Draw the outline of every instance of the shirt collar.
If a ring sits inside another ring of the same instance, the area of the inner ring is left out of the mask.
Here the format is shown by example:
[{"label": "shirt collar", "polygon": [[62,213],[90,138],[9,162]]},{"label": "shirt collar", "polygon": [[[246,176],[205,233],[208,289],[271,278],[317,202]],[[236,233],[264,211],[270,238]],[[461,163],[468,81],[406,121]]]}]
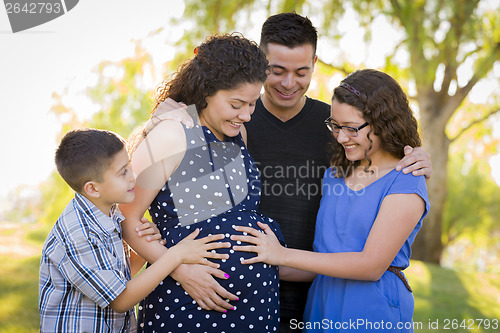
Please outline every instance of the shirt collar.
[{"label": "shirt collar", "polygon": [[105,214],[95,205],[86,197],[79,193],[75,193],[76,207],[86,215],[97,224],[103,228],[110,234],[116,230],[117,232],[121,234],[121,227],[120,222],[125,219],[119,210],[117,204],[113,205],[110,211],[110,216]]}]

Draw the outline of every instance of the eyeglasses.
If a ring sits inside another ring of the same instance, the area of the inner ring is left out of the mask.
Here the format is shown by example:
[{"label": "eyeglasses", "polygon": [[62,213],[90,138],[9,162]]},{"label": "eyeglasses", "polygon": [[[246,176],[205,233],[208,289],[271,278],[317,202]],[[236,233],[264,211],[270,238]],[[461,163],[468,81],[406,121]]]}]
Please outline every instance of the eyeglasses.
[{"label": "eyeglasses", "polygon": [[330,117],[323,122],[325,123],[327,127],[332,133],[337,134],[342,130],[347,136],[352,137],[357,137],[358,135],[359,130],[369,125],[367,121],[363,124],[357,127],[345,126],[341,126],[333,122]]}]

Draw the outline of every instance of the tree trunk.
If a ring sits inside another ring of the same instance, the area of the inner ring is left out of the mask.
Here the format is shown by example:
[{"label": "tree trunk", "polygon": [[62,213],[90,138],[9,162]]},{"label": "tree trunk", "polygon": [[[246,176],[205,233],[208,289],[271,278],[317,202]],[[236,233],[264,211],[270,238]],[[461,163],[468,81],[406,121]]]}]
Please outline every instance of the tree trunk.
[{"label": "tree trunk", "polygon": [[427,183],[429,197],[431,208],[426,218],[424,219],[422,228],[418,234],[412,247],[412,258],[438,264],[440,263],[443,247],[442,238],[442,226],[443,214],[447,193],[447,172],[448,154],[450,141],[445,133],[445,128],[447,121],[443,119],[439,119],[438,113],[434,109],[438,103],[430,98],[425,101],[421,101],[420,106],[421,119],[420,124],[425,135],[423,135],[423,145],[426,150],[431,156],[433,171],[431,179]]}]

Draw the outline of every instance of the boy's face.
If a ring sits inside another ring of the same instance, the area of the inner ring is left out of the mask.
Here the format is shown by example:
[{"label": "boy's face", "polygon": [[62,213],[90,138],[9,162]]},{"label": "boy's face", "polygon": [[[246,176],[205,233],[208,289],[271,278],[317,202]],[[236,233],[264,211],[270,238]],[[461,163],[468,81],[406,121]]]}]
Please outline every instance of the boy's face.
[{"label": "boy's face", "polygon": [[279,44],[269,43],[267,46],[266,56],[270,66],[270,72],[264,84],[266,99],[270,102],[271,106],[282,110],[291,109],[295,109],[299,104],[301,108],[303,104],[302,98],[305,94],[310,84],[315,63],[317,58],[314,54],[314,50],[311,44],[302,45],[291,48]]},{"label": "boy's face", "polygon": [[135,179],[129,163],[129,155],[124,147],[120,152],[116,154],[107,170],[104,171],[103,176],[103,182],[95,182],[100,194],[99,199],[102,203],[111,206],[115,203],[129,203],[133,201],[135,197],[135,193],[134,189],[135,183]]}]

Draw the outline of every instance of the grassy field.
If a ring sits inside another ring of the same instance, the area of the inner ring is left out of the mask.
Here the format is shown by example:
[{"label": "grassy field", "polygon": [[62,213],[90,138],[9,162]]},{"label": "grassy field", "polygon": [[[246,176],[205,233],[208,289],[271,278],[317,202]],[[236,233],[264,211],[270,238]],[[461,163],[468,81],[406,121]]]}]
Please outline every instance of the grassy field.
[{"label": "grassy field", "polygon": [[[498,274],[488,274],[468,272],[460,272],[412,260],[411,266],[406,273],[414,291],[415,301],[414,327],[416,332],[500,332],[500,280]],[[417,330],[417,323],[422,323],[421,328]]]},{"label": "grassy field", "polygon": [[0,280],[0,333],[16,333],[39,332],[38,295],[38,275],[41,245],[42,245],[48,230],[37,226],[16,225],[1,223],[0,228],[0,265],[1,269]]},{"label": "grassy field", "polygon": [[[406,273],[414,291],[415,301],[414,327],[416,332],[500,332],[500,279],[498,274],[487,274],[467,272],[459,272],[434,265],[414,261]],[[23,226],[0,223],[0,261],[2,269],[0,276],[0,333],[27,333],[39,331],[39,318],[37,309],[38,295],[38,271],[40,250],[48,229],[35,226]]]}]

